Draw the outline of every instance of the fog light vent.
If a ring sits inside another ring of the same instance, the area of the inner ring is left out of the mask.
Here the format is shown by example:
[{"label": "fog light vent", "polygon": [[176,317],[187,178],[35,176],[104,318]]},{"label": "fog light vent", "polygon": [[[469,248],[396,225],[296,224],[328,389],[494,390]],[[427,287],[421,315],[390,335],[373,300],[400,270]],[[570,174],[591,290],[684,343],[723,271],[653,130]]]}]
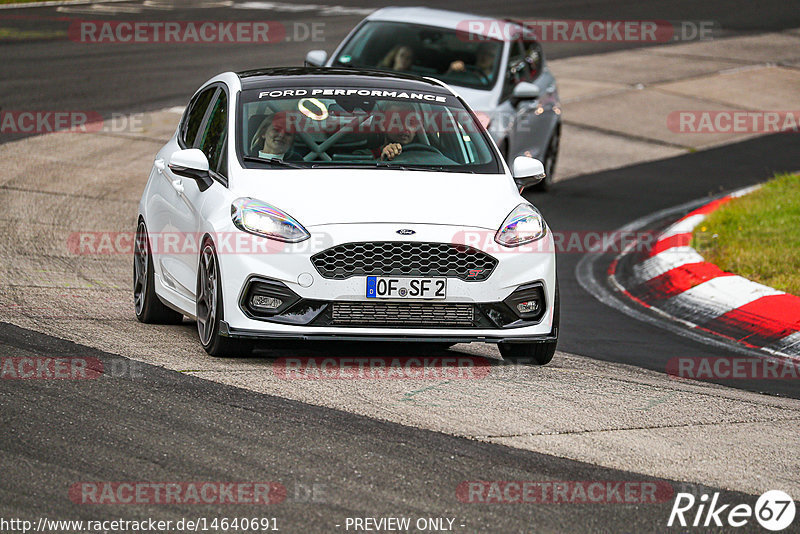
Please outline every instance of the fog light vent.
[{"label": "fog light vent", "polygon": [[517,304],[517,309],[520,314],[534,314],[538,311],[539,307],[539,302],[535,300],[531,300],[529,301],[521,302]]},{"label": "fog light vent", "polygon": [[267,310],[274,310],[280,307],[283,302],[281,299],[276,298],[268,296],[260,295],[253,295],[251,301],[251,305],[255,308]]},{"label": "fog light vent", "polygon": [[248,316],[263,317],[269,317],[282,314],[299,301],[300,297],[296,294],[283,283],[279,281],[253,276],[246,282],[244,290],[240,300],[240,306]]},{"label": "fog light vent", "polygon": [[542,317],[546,307],[544,287],[541,282],[535,282],[518,287],[504,302],[520,319],[527,320],[536,320]]}]

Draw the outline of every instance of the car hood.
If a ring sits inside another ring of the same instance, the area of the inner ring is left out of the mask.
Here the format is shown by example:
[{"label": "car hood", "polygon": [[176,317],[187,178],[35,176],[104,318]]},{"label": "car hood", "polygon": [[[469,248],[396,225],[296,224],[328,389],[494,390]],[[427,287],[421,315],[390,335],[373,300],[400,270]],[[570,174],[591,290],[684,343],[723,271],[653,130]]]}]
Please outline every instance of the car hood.
[{"label": "car hood", "polygon": [[341,169],[310,169],[306,170],[282,169],[267,170],[245,169],[239,174],[230,192],[239,197],[251,197],[268,203],[284,211],[308,228],[326,224],[369,223],[398,223],[439,224],[477,227],[496,230],[513,208],[523,201],[511,179],[503,174],[486,175],[420,171]]},{"label": "car hood", "polygon": [[464,87],[454,85],[450,85],[450,88],[462,97],[473,111],[478,112],[483,112],[489,114],[493,112],[495,107],[493,100],[493,95],[491,91]]}]

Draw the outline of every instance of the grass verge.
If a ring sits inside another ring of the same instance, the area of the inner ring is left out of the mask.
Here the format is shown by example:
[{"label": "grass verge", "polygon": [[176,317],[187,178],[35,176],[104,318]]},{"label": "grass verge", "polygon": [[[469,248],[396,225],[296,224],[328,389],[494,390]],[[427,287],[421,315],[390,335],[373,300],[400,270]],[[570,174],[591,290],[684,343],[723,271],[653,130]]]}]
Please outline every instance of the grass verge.
[{"label": "grass verge", "polygon": [[732,200],[710,214],[708,218],[694,230],[692,246],[708,261],[717,265],[722,269],[785,292],[800,295],[800,174],[783,174],[775,177],[758,190],[748,195]]}]

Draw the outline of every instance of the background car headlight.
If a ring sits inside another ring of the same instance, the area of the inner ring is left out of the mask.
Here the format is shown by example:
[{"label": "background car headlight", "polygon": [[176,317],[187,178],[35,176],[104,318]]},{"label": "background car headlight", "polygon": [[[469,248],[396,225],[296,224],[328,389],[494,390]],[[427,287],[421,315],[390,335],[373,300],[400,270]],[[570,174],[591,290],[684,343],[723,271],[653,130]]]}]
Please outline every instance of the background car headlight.
[{"label": "background car headlight", "polygon": [[500,244],[509,247],[516,247],[542,238],[546,233],[546,227],[543,219],[540,213],[531,205],[523,203],[516,207],[508,216],[502,224],[495,236],[495,240]]},{"label": "background car headlight", "polygon": [[264,202],[250,198],[241,198],[234,201],[231,206],[233,222],[237,228],[246,232],[276,240],[293,243],[299,242],[309,238],[310,234],[300,223],[284,212]]}]

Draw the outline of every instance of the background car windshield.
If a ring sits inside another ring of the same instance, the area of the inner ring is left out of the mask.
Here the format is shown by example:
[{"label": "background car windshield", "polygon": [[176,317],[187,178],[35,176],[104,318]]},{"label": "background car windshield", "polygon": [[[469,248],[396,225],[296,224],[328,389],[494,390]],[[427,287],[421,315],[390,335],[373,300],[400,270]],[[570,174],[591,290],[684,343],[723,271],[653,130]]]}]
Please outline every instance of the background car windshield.
[{"label": "background car windshield", "polygon": [[489,89],[495,85],[502,51],[502,42],[494,40],[487,40],[478,36],[455,30],[392,22],[368,22],[359,29],[334,60],[337,65],[361,68],[373,68],[406,72],[418,75],[431,76],[453,85]]},{"label": "background car windshield", "polygon": [[[456,172],[499,173],[503,170],[491,147],[486,133],[475,118],[456,97],[443,93],[427,93],[404,89],[386,89],[343,87],[273,88],[243,91],[237,123],[240,152],[245,166],[264,168],[268,159],[274,168],[298,166],[397,167]],[[394,145],[395,153],[385,154],[386,145]]]}]

